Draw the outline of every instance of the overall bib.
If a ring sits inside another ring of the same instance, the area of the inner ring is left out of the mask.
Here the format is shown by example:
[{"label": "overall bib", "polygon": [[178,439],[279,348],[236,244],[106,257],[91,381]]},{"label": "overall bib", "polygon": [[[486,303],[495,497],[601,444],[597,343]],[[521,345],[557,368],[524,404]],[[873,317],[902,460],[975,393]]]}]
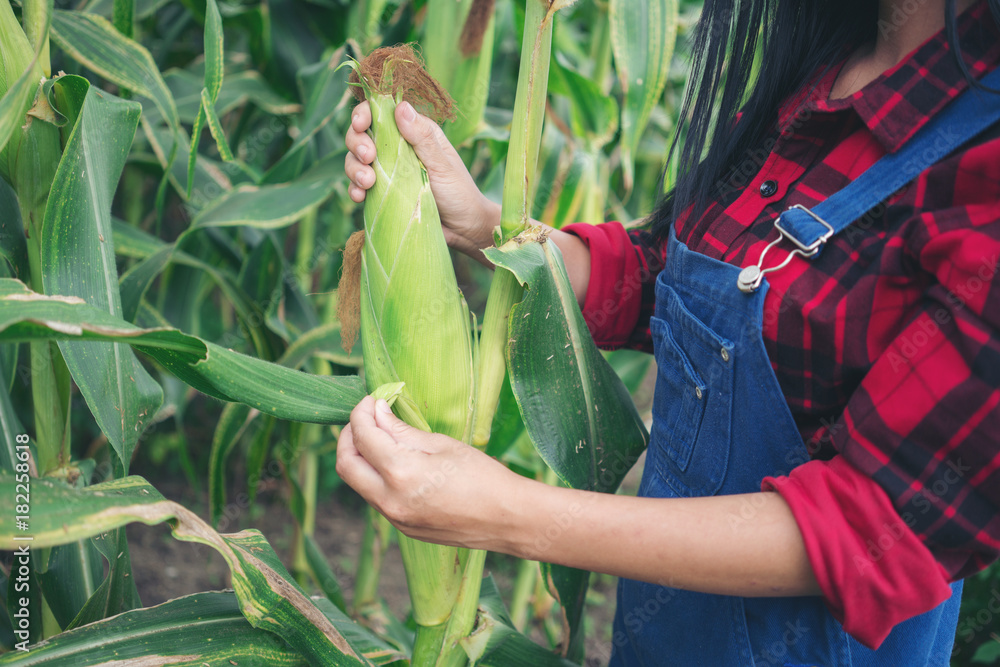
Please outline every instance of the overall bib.
[{"label": "overall bib", "polygon": [[[783,213],[775,224],[781,235],[763,252],[759,264],[743,269],[690,250],[671,233],[664,267],[655,284],[656,304],[650,324],[657,370],[651,437],[639,494],[648,497],[688,497],[759,492],[763,477],[784,474],[810,459],[773,371],[761,337],[763,305],[768,286],[763,274],[783,267],[794,254],[814,258],[826,242],[937,161],[1000,119],[1000,96],[970,90],[949,105],[898,151],[881,159],[854,182],[813,209],[794,207]],[[759,667],[763,665],[843,667],[948,666],[954,639],[961,595],[961,582],[952,585],[953,596],[936,608],[897,625],[877,651],[868,649],[846,634],[818,596],[790,598],[741,598],[697,593],[621,578],[618,589],[611,667]],[[761,270],[765,253],[780,243],[793,249],[782,264]],[[999,69],[982,80],[987,87],[1000,88]],[[753,506],[732,521],[752,516]]]}]

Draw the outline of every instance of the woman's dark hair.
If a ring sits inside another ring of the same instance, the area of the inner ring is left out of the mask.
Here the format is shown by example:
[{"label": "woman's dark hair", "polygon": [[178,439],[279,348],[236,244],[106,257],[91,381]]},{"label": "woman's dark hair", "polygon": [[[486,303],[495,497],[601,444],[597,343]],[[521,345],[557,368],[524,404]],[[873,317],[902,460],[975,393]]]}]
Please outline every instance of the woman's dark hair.
[{"label": "woman's dark hair", "polygon": [[[677,131],[667,160],[680,160],[676,183],[647,221],[656,237],[665,238],[676,214],[692,207],[691,214],[698,218],[729,181],[733,169],[775,130],[779,105],[825,65],[832,64],[850,48],[874,39],[879,28],[877,0],[705,0],[702,16],[695,29],[692,42],[693,61],[689,83],[679,119],[685,132]],[[957,31],[956,0],[946,0],[946,37],[965,77],[976,86],[962,58]],[[1000,0],[986,0],[998,25],[1000,21]]]}]

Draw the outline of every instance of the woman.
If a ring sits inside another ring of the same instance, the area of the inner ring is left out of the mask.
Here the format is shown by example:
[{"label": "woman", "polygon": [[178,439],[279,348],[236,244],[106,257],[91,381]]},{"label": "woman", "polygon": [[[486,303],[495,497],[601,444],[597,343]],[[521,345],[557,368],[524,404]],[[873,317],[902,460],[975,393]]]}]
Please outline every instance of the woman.
[{"label": "woman", "polygon": [[[694,82],[682,116],[691,119],[680,158],[681,176],[644,231],[627,231],[618,223],[553,230],[592,333],[600,346],[653,349],[658,368],[652,435],[639,496],[632,498],[550,487],[517,476],[492,459],[452,439],[411,429],[369,398],[359,404],[339,442],[339,474],[405,533],[424,540],[486,549],[618,575],[620,580],[612,665],[947,665],[952,651],[962,579],[997,559],[1000,543],[1000,280],[996,280],[1000,230],[1000,76],[979,82],[1000,64],[1000,3],[996,0],[752,0],[738,3],[709,0],[695,36]],[[403,103],[395,114],[401,131],[427,167],[449,245],[480,260],[500,213],[477,189],[456,153],[435,125]],[[360,105],[347,135],[350,196],[359,203],[374,180],[369,110]],[[422,479],[447,465],[458,472],[445,484],[416,498]],[[759,38],[762,75],[742,107]]]}]

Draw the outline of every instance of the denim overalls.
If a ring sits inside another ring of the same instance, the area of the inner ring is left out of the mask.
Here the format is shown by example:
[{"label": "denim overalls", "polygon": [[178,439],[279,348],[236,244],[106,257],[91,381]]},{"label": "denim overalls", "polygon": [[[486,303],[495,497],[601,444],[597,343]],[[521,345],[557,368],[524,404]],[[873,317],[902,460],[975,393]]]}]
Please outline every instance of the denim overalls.
[{"label": "denim overalls", "polygon": [[[761,335],[763,305],[768,286],[762,275],[785,265],[761,270],[762,263],[743,269],[690,250],[671,233],[664,267],[655,284],[656,305],[650,324],[658,373],[654,399],[651,437],[639,495],[651,497],[687,497],[758,492],[764,476],[783,474],[810,459],[770,364]],[[949,665],[961,595],[961,581],[953,585],[953,595],[935,609],[897,625],[876,652],[865,647],[846,634],[818,596],[791,598],[743,598],[704,594],[625,579],[619,581],[611,666],[758,667],[765,665],[843,667]],[[897,152],[883,158],[851,184],[811,210],[793,206],[774,223],[781,235],[760,257],[779,244],[804,257],[814,257],[830,239],[933,164],[1000,118],[1000,96],[971,89],[954,101]],[[1000,88],[999,69],[982,80],[987,87]]]}]

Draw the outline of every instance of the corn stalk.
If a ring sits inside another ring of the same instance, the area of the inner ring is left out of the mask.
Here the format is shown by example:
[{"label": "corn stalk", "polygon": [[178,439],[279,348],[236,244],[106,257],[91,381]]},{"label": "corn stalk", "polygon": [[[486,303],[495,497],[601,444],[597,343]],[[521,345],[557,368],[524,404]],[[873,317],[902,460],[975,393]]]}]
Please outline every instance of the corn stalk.
[{"label": "corn stalk", "polygon": [[[536,179],[536,170],[545,110],[554,13],[570,3],[527,0],[525,26],[510,142],[506,167],[501,213],[501,226],[493,233],[497,248],[529,228],[531,202]],[[477,411],[473,432],[473,444],[483,449],[487,445],[505,371],[505,351],[508,339],[508,325],[511,308],[522,299],[523,288],[511,272],[498,267],[491,283],[480,342],[481,352],[477,374],[478,385],[477,394],[481,409]]]},{"label": "corn stalk", "polygon": [[[43,226],[49,192],[61,155],[59,129],[48,120],[55,120],[40,83],[51,69],[48,56],[48,34],[51,6],[40,0],[28,0],[24,7],[24,31],[18,23],[7,0],[0,0],[0,56],[3,72],[0,76],[0,95],[5,94],[22,74],[30,76],[32,84],[30,94],[20,100],[16,114],[18,121],[0,155],[0,175],[9,181],[16,194],[25,227],[31,286],[36,292],[43,293],[41,257]],[[57,346],[52,342],[40,341],[31,343],[32,391],[37,437],[39,473],[44,474],[68,463],[70,442],[69,429],[69,406],[70,376]]]}]

